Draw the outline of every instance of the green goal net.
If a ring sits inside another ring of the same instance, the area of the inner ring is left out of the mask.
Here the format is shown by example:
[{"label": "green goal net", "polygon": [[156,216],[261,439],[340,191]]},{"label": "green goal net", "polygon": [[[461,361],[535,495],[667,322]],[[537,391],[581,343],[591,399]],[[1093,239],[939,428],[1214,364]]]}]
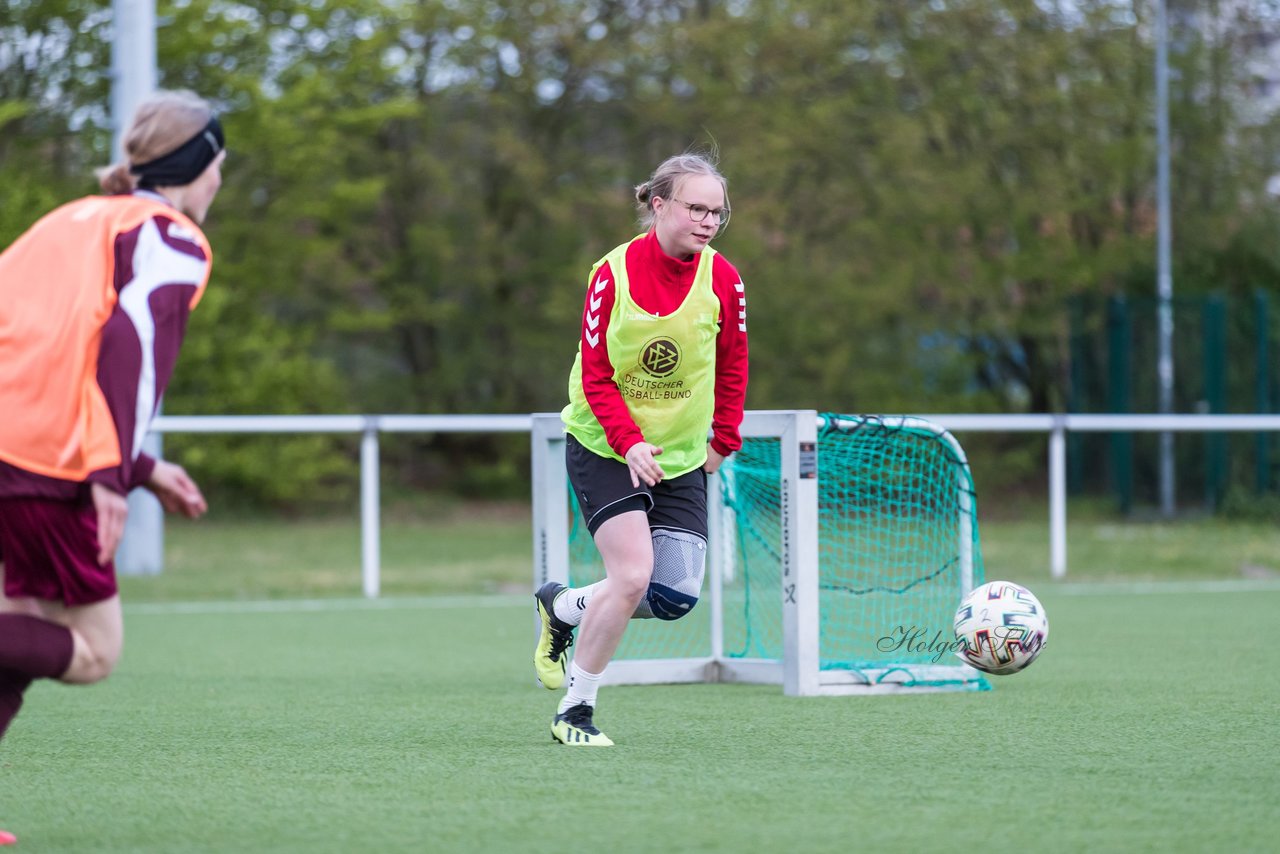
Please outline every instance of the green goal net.
[{"label": "green goal net", "polygon": [[[725,678],[724,667],[737,662],[787,662],[789,632],[783,615],[799,584],[809,584],[817,600],[816,666],[823,693],[854,692],[861,688],[984,689],[988,683],[954,657],[953,614],[962,595],[983,580],[973,482],[961,446],[942,428],[918,418],[815,414],[814,442],[800,442],[800,458],[817,462],[807,479],[816,481],[817,542],[807,551],[788,539],[786,501],[802,494],[805,472],[784,472],[783,451],[796,437],[746,434],[743,447],[712,480],[711,533],[707,578],[698,607],[680,621],[632,620],[610,669],[623,662],[654,665],[641,681],[665,681],[658,675],[664,662],[709,661],[708,678]],[[575,506],[569,514],[568,574],[571,587],[602,579],[604,570]],[[789,555],[796,572],[791,584],[785,578]],[[779,681],[775,673],[742,681]]]}]

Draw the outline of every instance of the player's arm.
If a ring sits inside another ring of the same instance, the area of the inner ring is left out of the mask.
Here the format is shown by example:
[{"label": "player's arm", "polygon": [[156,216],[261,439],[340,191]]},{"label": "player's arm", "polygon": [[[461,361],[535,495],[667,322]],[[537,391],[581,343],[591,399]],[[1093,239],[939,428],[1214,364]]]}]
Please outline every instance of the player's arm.
[{"label": "player's arm", "polygon": [[611,448],[626,460],[634,487],[643,482],[651,486],[662,480],[664,474],[654,457],[663,452],[660,447],[648,444],[633,418],[613,377],[614,369],[609,357],[607,345],[607,331],[616,293],[609,263],[603,263],[594,273],[590,281],[584,307],[580,339],[583,393],[593,414],[601,425]]},{"label": "player's arm", "polygon": [[712,436],[708,450],[707,471],[714,472],[722,461],[741,447],[740,426],[743,420],[748,376],[748,344],[745,288],[736,269],[717,254],[713,271],[713,286],[721,305],[720,325],[716,342],[715,401],[713,412]]},{"label": "player's arm", "polygon": [[172,493],[184,495],[188,513],[204,503],[186,488],[183,479],[191,481],[180,468],[142,453],[140,446],[171,376],[182,341],[193,298],[208,272],[209,260],[197,244],[182,240],[178,231],[170,231],[171,220],[160,214],[134,229],[118,235],[115,242],[117,305],[103,327],[98,355],[97,380],[112,416],[120,446],[121,464],[89,474],[89,482],[122,495],[141,485],[155,490],[168,509],[174,504]]},{"label": "player's arm", "polygon": [[614,369],[608,353],[607,332],[615,297],[613,278],[609,263],[603,263],[595,272],[590,281],[584,306],[580,335],[580,350],[582,357],[582,384],[585,398],[593,414],[601,425],[611,448],[623,458],[635,444],[644,441],[643,434],[635,422],[613,377]]}]

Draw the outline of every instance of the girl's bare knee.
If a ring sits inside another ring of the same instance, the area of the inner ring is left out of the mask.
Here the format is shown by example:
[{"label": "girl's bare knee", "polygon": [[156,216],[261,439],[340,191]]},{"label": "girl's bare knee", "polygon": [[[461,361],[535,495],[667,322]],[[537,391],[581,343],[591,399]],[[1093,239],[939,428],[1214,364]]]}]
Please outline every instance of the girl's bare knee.
[{"label": "girl's bare knee", "polygon": [[92,684],[106,679],[114,669],[114,664],[96,660],[90,663],[80,664],[75,661],[59,681],[69,684]]},{"label": "girl's bare knee", "polygon": [[70,684],[92,684],[106,679],[114,670],[118,657],[118,652],[114,654],[100,652],[93,649],[80,633],[73,633],[75,645],[71,664],[59,681]]},{"label": "girl's bare knee", "polygon": [[633,573],[620,574],[617,578],[610,578],[610,585],[615,587],[617,594],[633,606],[639,602],[646,592],[649,581],[649,574]]}]

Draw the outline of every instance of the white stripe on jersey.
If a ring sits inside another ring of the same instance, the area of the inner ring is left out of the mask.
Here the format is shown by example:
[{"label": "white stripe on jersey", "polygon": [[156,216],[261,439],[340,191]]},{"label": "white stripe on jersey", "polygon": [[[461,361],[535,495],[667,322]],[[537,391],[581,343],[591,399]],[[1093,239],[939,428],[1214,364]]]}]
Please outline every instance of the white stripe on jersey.
[{"label": "white stripe on jersey", "polygon": [[141,346],[141,362],[137,392],[132,457],[136,461],[158,405],[156,398],[155,325],[149,303],[150,295],[162,286],[176,284],[188,284],[197,287],[204,278],[208,262],[175,250],[164,241],[154,218],[146,221],[140,228],[132,259],[134,278],[124,285],[119,293],[118,304],[133,324]]}]

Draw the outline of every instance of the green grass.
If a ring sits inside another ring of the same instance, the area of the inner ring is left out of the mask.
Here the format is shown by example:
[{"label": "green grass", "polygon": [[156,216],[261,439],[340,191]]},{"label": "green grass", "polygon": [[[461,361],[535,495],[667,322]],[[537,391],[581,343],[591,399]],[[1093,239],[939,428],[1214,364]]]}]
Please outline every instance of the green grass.
[{"label": "green grass", "polygon": [[[165,570],[158,576],[120,578],[124,601],[167,601],[352,596],[361,594],[361,551],[359,519],[354,516],[329,519],[202,520],[195,523],[169,517],[165,529]],[[532,537],[529,507],[471,506],[437,512],[416,520],[401,513],[383,521],[380,539],[381,589],[384,595],[414,595],[524,591],[530,586]]]},{"label": "green grass", "polygon": [[[1166,522],[1144,521],[1135,522],[1108,518],[1081,518],[1067,521],[1068,581],[1141,581],[1176,578],[1190,580],[1241,578],[1280,578],[1280,526],[1265,522],[1233,521],[1204,517]],[[1049,581],[1049,533],[1047,520],[980,521],[980,539],[988,578],[1011,576],[1028,583]]]},{"label": "green grass", "polygon": [[0,825],[19,834],[23,852],[419,851],[939,851],[1031,848],[1050,851],[1269,851],[1280,836],[1280,748],[1274,715],[1280,691],[1280,588],[1250,592],[1076,595],[1051,585],[1041,593],[1053,625],[1050,645],[1029,671],[997,680],[993,692],[907,697],[793,699],[768,686],[603,688],[598,722],[619,744],[613,750],[577,752],[551,744],[547,729],[557,696],[533,686],[530,663],[532,615],[522,596],[332,603],[333,611],[248,612],[234,603],[191,613],[163,603],[129,608],[126,656],[110,681],[84,689],[38,682],[0,752]]},{"label": "green grass", "polygon": [[[160,577],[122,579],[128,638],[121,666],[108,682],[84,689],[39,682],[0,749],[0,826],[18,833],[25,852],[374,851],[378,852],[635,851],[944,851],[1031,846],[1050,851],[1269,851],[1280,834],[1280,742],[1274,717],[1280,694],[1280,582],[1265,580],[1280,563],[1280,533],[1269,525],[1207,519],[1128,524],[1082,512],[1071,519],[1069,582],[1101,582],[1086,587],[1049,581],[1047,525],[1036,508],[1027,518],[981,520],[987,575],[1030,583],[1051,615],[1051,644],[1024,674],[994,679],[992,692],[908,697],[792,699],[770,686],[603,688],[598,721],[619,746],[583,754],[552,745],[547,729],[558,695],[534,687],[531,670],[532,616],[527,597],[531,572],[528,508],[440,508],[428,515],[390,514],[382,534],[383,601],[360,601],[358,522],[213,519],[167,525],[167,567]],[[1227,592],[1190,592],[1191,581],[1256,578]],[[1113,581],[1177,581],[1157,594],[1135,595]],[[594,835],[571,837],[577,823]]]}]

